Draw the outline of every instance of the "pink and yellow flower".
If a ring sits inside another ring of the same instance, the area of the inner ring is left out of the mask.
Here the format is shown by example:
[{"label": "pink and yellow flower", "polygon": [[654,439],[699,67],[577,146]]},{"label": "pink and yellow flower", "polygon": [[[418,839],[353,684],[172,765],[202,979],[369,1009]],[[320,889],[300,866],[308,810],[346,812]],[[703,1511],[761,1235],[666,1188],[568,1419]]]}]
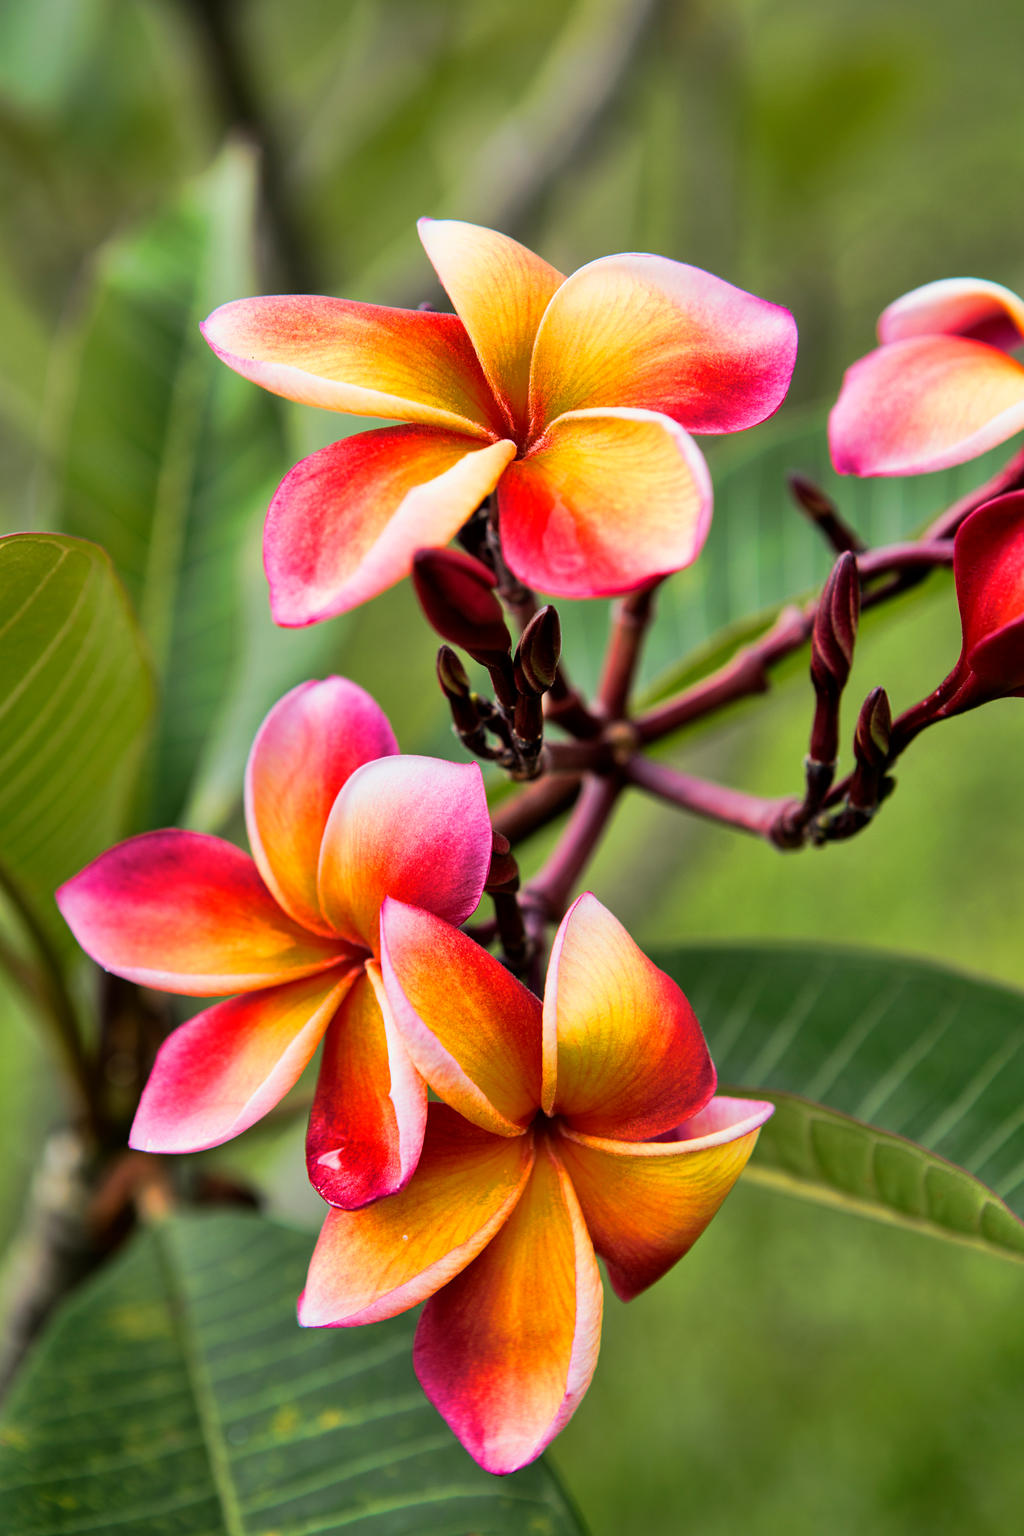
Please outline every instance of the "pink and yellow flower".
[{"label": "pink and yellow flower", "polygon": [[618,922],[589,893],[578,900],[558,929],[542,1003],[472,940],[428,913],[389,898],[382,917],[382,967],[388,1005],[411,1058],[441,1101],[430,1105],[422,1158],[412,1181],[399,1194],[356,1212],[331,1211],[318,1241],[298,1313],[304,1326],[351,1326],[387,1318],[427,1300],[416,1334],[414,1363],[424,1390],[471,1455],[492,1473],[510,1472],[536,1457],[571,1417],[589,1384],[598,1356],[603,1294],[594,1253],[603,1255],[615,1292],[629,1300],[665,1273],[695,1242],[742,1171],[772,1104],[714,1096],[715,1072],[696,1018],[679,988],[644,956]]},{"label": "pink and yellow flower", "polygon": [[835,469],[859,475],[901,475],[941,469],[976,457],[1024,429],[1024,363],[1009,354],[1024,344],[1024,300],[999,284],[973,279],[948,279],[928,284],[898,299],[882,313],[877,329],[882,345],[848,369],[828,427]]},{"label": "pink and yellow flower", "polygon": [[554,595],[582,597],[616,594],[691,563],[705,539],[713,501],[706,463],[689,434],[735,431],[771,416],[786,394],[795,359],[796,331],[791,314],[694,267],[651,255],[621,254],[594,261],[567,278],[526,248],[496,232],[462,222],[421,220],[420,237],[457,314],[409,311],[317,296],[262,297],[225,304],[202,327],[207,342],[230,367],[271,391],[301,403],[406,422],[348,438],[311,455],[287,475],[269,507],[264,546],[274,618],[282,625],[303,625],[343,612],[406,576],[416,548],[445,546],[485,498],[496,491],[504,555],[517,577]]},{"label": "pink and yellow flower", "polygon": [[175,829],[144,834],[110,849],[60,889],[57,903],[83,949],[108,970],[149,987],[195,996],[241,994],[215,1004],[176,1028],[160,1049],[131,1130],[132,1146],[154,1152],[188,1152],[220,1144],[251,1126],[289,1092],[323,1038],[324,1048],[306,1144],[310,1179],[328,1201],[354,1207],[402,1187],[417,1165],[426,1118],[426,1088],[378,1000],[379,914],[388,893],[455,924],[467,918],[481,898],[493,841],[478,767],[399,755],[387,718],[366,692],[344,678],[300,684],[273,707],[256,737],[247,765],[245,807],[252,857],[220,838]]}]

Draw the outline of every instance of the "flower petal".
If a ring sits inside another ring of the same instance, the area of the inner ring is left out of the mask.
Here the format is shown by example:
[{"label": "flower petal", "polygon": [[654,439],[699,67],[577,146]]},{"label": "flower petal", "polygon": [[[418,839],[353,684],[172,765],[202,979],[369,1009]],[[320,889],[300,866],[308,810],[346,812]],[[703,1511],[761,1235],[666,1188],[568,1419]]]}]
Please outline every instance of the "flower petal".
[{"label": "flower petal", "polygon": [[960,335],[1005,349],[1018,347],[1024,339],[1024,300],[1004,286],[989,281],[967,278],[952,278],[929,283],[903,296],[887,307],[879,319],[878,334],[881,342],[886,343],[921,335],[938,334]]},{"label": "flower petal", "polygon": [[830,415],[829,435],[833,461],[838,472],[862,475],[902,475],[935,470],[964,462],[992,448],[1024,428],[1024,366],[1003,352],[981,342],[957,336],[926,336],[891,342],[864,357],[847,370],[839,397]]},{"label": "flower petal", "polygon": [[339,794],[329,818],[322,845],[319,878],[321,910],[339,932],[377,952],[381,903],[388,894],[423,908],[457,924],[469,916],[479,902],[490,863],[492,835],[482,777],[477,764],[457,764],[424,757],[401,756],[377,760],[356,770]]},{"label": "flower petal", "polygon": [[327,1032],[306,1141],[307,1172],[315,1190],[330,1204],[352,1210],[401,1189],[413,1174],[420,1154],[426,1120],[426,1086],[412,1064],[398,1032],[383,1013],[371,977],[363,973],[349,993]]},{"label": "flower petal", "polygon": [[963,521],[955,536],[953,569],[963,630],[963,656],[968,666],[983,681],[1008,693],[1024,688],[1024,508],[1024,491],[998,497],[980,506]]},{"label": "flower petal", "polygon": [[704,458],[690,436],[665,414],[624,408],[575,411],[556,420],[526,457],[508,466],[497,489],[503,551],[512,570],[524,581],[559,596],[578,597],[610,595],[630,590],[648,579],[683,568],[696,558],[706,538],[712,511],[712,486]]},{"label": "flower petal", "polygon": [[282,480],[269,508],[264,535],[264,557],[274,621],[283,626],[301,626],[339,614],[380,593],[408,574],[417,548],[444,546],[494,488],[516,450],[513,442],[499,441],[482,448],[476,439],[421,427],[406,426],[379,429],[333,443],[302,461]]},{"label": "flower petal", "polygon": [[618,1296],[627,1301],[657,1280],[687,1252],[718,1210],[751,1155],[760,1127],[773,1111],[771,1103],[718,1096],[692,1121],[678,1128],[674,1138],[638,1143],[599,1139],[563,1126],[557,1148],[576,1191],[596,1250],[606,1261],[609,1278]]},{"label": "flower petal", "polygon": [[764,420],[779,407],[787,391],[796,356],[796,325],[790,313],[695,267],[652,255],[624,254],[598,259],[571,275],[552,298],[538,331],[531,371],[531,420],[535,434],[562,413],[588,407],[633,406],[667,414],[691,432],[710,433],[739,430]]},{"label": "flower petal", "polygon": [[384,904],[381,921],[381,968],[392,1013],[415,1065],[437,1095],[471,1122],[498,1135],[517,1135],[535,1116],[540,1100],[541,1006],[539,1000],[476,942],[432,914],[389,898]]},{"label": "flower petal", "polygon": [[532,1461],[568,1422],[590,1383],[599,1350],[603,1297],[594,1254],[571,1183],[546,1144],[540,1143],[530,1180],[514,1211],[480,1256],[428,1302],[417,1329],[413,1363],[424,1391],[472,1457],[491,1473],[508,1473]]},{"label": "flower petal", "polygon": [[138,1150],[160,1153],[192,1152],[219,1145],[246,1130],[278,1103],[299,1078],[358,972],[352,965],[213,1005],[178,1027],[162,1045],[141,1098],[130,1135],[130,1145]]},{"label": "flower petal", "polygon": [[497,411],[463,324],[453,315],[404,310],[314,295],[254,297],[228,303],[215,310],[200,328],[211,348],[233,370],[272,392],[303,404],[354,414],[399,419],[487,438],[497,424]]},{"label": "flower petal", "polygon": [[245,811],[250,844],[258,870],[280,905],[303,926],[328,934],[331,930],[321,914],[317,893],[317,873],[322,836],[336,795],[357,766],[399,750],[386,715],[366,691],[344,678],[330,677],[322,681],[309,681],[291,690],[271,710],[260,727],[248,759],[245,784]]},{"label": "flower petal", "polygon": [[139,835],[110,849],[60,888],[55,899],[81,947],[104,968],[135,982],[171,992],[202,996],[261,988],[332,967],[351,953],[344,944],[304,930],[281,910],[260,878],[253,859],[220,838],[171,829]]},{"label": "flower petal", "polygon": [[503,234],[466,222],[423,218],[417,223],[421,241],[469,336],[493,392],[506,411],[509,426],[526,423],[528,405],[530,361],[537,329],[549,301],[564,280],[563,275],[528,249]]},{"label": "flower petal", "polygon": [[330,1211],[312,1257],[305,1290],[299,1300],[299,1322],[304,1326],[348,1326],[383,1320],[420,1303],[466,1266],[494,1236],[518,1201],[533,1163],[533,1139],[529,1136],[511,1139],[494,1137],[468,1124],[445,1105],[430,1104],[422,1155],[414,1179],[398,1193],[355,1211]]},{"label": "flower petal", "polygon": [[591,893],[583,894],[564,917],[552,947],[544,999],[544,1072],[543,1105],[546,1113],[564,1115],[576,1130],[632,1142],[656,1136],[699,1112],[715,1091],[715,1071],[696,1017],[678,986],[645,956],[619,922]]}]

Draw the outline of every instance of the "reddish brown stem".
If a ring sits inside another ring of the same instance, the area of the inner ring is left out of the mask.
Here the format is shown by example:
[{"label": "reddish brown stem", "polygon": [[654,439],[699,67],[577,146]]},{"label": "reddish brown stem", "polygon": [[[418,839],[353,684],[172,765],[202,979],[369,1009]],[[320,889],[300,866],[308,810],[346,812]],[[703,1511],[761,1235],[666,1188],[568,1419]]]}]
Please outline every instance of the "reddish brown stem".
[{"label": "reddish brown stem", "polygon": [[545,866],[523,893],[524,905],[538,913],[541,923],[558,921],[565,912],[575,885],[594,852],[599,838],[607,823],[623,785],[621,777],[617,775],[588,776],[584,779],[577,803],[555,850]]},{"label": "reddish brown stem", "polygon": [[625,713],[638,667],[644,639],[654,615],[655,595],[660,579],[624,596],[614,605],[612,626],[597,696],[599,710],[608,720],[620,719]]},{"label": "reddish brown stem", "polygon": [[782,811],[793,804],[792,797],[765,799],[683,773],[664,764],[654,762],[636,753],[626,764],[624,770],[627,781],[674,805],[706,818],[761,837],[771,838]]}]

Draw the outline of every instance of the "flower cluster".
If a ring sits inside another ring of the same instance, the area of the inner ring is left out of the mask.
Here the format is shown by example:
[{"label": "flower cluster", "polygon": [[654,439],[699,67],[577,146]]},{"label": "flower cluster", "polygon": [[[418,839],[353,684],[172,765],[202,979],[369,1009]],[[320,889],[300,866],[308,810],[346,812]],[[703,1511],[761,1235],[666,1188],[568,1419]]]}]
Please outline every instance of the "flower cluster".
[{"label": "flower cluster", "polygon": [[[247,762],[245,809],[251,856],[219,838],[170,829],[133,838],[105,853],[58,891],[58,905],[83,948],[106,969],[148,987],[218,1000],[173,1031],[160,1049],[134,1118],[131,1145],[158,1153],[206,1149],[241,1133],[282,1099],[323,1044],[307,1139],[308,1176],[331,1208],[311,1264],[299,1318],[306,1325],[365,1324],[427,1301],[416,1337],[415,1364],[426,1391],[470,1453],[492,1472],[508,1472],[536,1457],[576,1408],[596,1365],[602,1302],[597,1253],[624,1299],[650,1285],[692,1245],[740,1174],[771,1104],[720,1097],[702,1032],[683,995],[591,895],[572,906],[555,939],[543,1002],[461,929],[500,863],[479,768],[402,756],[379,706],[355,684],[335,677],[294,688],[265,718]],[[421,239],[458,313],[408,312],[318,297],[261,298],[224,305],[204,325],[207,341],[230,366],[270,390],[308,403],[406,422],[329,446],[286,475],[269,511],[264,547],[275,619],[303,625],[351,607],[410,572],[415,554],[425,603],[449,616],[452,583],[471,598],[470,647],[501,683],[522,752],[540,752],[541,704],[558,667],[557,617],[538,613],[513,660],[491,574],[466,556],[432,554],[496,491],[491,533],[514,575],[561,595],[615,594],[689,563],[702,547],[712,506],[708,470],[689,433],[735,431],[771,415],[787,391],[796,348],[792,316],[702,271],[648,255],[608,256],[567,278],[511,239],[468,224],[422,221]]]}]

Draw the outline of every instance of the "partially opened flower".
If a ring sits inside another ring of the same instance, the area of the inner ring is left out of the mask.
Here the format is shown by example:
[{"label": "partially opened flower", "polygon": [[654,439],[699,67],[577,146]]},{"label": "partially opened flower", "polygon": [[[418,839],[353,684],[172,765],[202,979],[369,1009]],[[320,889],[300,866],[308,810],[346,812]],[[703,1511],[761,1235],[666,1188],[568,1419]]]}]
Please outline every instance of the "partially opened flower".
[{"label": "partially opened flower", "polygon": [[422,1160],[404,1191],[359,1212],[330,1212],[314,1254],[299,1311],[304,1325],[354,1325],[386,1318],[427,1300],[416,1334],[415,1367],[425,1391],[470,1453],[491,1472],[509,1472],[535,1458],[570,1418],[591,1380],[599,1347],[603,1295],[594,1252],[604,1256],[612,1286],[629,1300],[665,1273],[698,1238],[743,1169],[771,1104],[714,1096],[715,1072],[697,1021],[679,988],[652,964],[593,895],[585,895],[569,910],[554,943],[543,1004],[469,938],[424,912],[389,899],[382,920],[382,965],[388,1002],[411,1057],[443,1103],[430,1104]]},{"label": "partially opened flower", "polygon": [[492,835],[479,768],[399,755],[387,717],[360,687],[337,677],[298,686],[273,707],[254,741],[246,776],[246,817],[253,858],[220,838],[175,829],[144,834],[108,850],[56,893],[61,911],[82,947],[107,970],[147,986],[197,997],[239,993],[184,1022],[163,1044],[140,1102],[131,1135],[132,1146],[157,1153],[194,1151],[222,1143],[251,1126],[290,1090],[324,1038],[324,1049],[306,1144],[310,1177],[325,1199],[351,1207],[401,1188],[417,1163],[425,1123],[426,1089],[378,1004],[373,982],[381,905],[388,892],[457,924],[479,901],[490,860]]},{"label": "partially opened flower", "polygon": [[836,470],[862,475],[901,475],[941,469],[974,458],[1024,429],[1024,363],[1009,354],[1024,344],[1024,300],[999,284],[967,278],[936,281],[901,297],[883,312],[877,328],[882,345],[849,368],[830,418],[830,442]]},{"label": "partially opened flower", "polygon": [[582,597],[619,593],[692,562],[704,542],[712,507],[707,465],[688,433],[719,433],[749,427],[775,412],[785,395],[795,359],[796,331],[791,314],[696,268],[652,255],[619,254],[592,262],[567,278],[527,249],[497,232],[461,222],[422,220],[419,233],[457,314],[401,310],[316,296],[252,298],[223,305],[203,325],[205,338],[228,366],[274,392],[307,404],[407,422],[349,438],[311,455],[286,476],[268,511],[264,548],[274,618],[283,625],[301,625],[343,612],[405,577],[417,547],[444,546],[495,489],[504,555],[516,576],[555,595]]}]

